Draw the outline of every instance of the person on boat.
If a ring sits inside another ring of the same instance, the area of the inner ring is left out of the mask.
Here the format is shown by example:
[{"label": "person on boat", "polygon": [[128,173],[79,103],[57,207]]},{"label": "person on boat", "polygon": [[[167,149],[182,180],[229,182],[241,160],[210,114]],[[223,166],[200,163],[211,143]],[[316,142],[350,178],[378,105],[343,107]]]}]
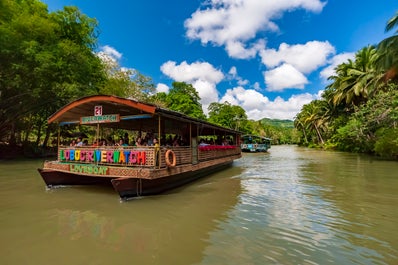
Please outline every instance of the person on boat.
[{"label": "person on boat", "polygon": [[148,146],[152,146],[153,144],[153,134],[151,132],[147,132],[143,140],[143,142],[146,142]]},{"label": "person on boat", "polygon": [[115,146],[115,142],[110,135],[107,139],[107,145],[110,146]]},{"label": "person on boat", "polygon": [[138,137],[136,141],[136,146],[142,146],[142,138],[140,137]]},{"label": "person on boat", "polygon": [[160,146],[157,138],[155,137],[153,140],[153,145],[155,148],[155,162],[158,167],[159,164],[159,156]]},{"label": "person on boat", "polygon": [[199,145],[200,146],[206,146],[210,144],[206,143],[204,139],[201,139]]},{"label": "person on boat", "polygon": [[128,144],[126,144],[122,138],[118,141],[120,142],[116,145],[119,146],[128,146]]},{"label": "person on boat", "polygon": [[222,141],[222,145],[225,146],[229,145],[229,141],[224,137]]},{"label": "person on boat", "polygon": [[77,141],[76,147],[77,146],[83,146],[83,144],[82,137],[79,137]]}]

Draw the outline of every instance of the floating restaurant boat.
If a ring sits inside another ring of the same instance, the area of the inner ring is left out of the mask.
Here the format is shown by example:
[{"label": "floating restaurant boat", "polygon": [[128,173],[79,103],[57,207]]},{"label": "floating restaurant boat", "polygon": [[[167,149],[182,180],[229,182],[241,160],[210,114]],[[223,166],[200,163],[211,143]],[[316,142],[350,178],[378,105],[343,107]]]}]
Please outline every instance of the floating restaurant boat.
[{"label": "floating restaurant boat", "polygon": [[267,152],[271,147],[271,141],[272,139],[265,137],[258,136],[254,135],[243,135],[241,139],[241,148],[242,152]]},{"label": "floating restaurant boat", "polygon": [[[112,185],[123,200],[133,197],[157,194],[182,185],[231,165],[234,160],[241,157],[241,151],[239,143],[240,137],[240,132],[184,115],[158,106],[120,97],[104,95],[96,95],[79,99],[68,104],[49,117],[48,124],[57,123],[61,126],[72,124],[97,127],[97,137],[101,128],[111,128],[139,132],[150,132],[157,137],[159,144],[152,146],[72,146],[58,145],[57,157],[56,161],[45,161],[43,167],[38,170],[48,188],[57,186],[70,185],[94,185],[99,184]],[[180,146],[166,145],[164,136],[179,135],[186,143]],[[200,140],[205,138],[224,139],[224,144],[204,145],[199,144]],[[226,145],[225,138],[229,141]]]}]

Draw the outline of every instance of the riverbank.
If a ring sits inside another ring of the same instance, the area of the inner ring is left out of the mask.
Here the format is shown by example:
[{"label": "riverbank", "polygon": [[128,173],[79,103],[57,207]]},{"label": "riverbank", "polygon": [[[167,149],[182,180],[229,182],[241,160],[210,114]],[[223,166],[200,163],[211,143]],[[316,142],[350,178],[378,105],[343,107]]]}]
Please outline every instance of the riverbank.
[{"label": "riverbank", "polygon": [[32,145],[12,145],[12,146],[6,143],[0,143],[0,160],[10,160],[22,158],[36,158],[55,157],[57,152],[56,147],[45,147],[47,148],[39,147],[35,147]]}]

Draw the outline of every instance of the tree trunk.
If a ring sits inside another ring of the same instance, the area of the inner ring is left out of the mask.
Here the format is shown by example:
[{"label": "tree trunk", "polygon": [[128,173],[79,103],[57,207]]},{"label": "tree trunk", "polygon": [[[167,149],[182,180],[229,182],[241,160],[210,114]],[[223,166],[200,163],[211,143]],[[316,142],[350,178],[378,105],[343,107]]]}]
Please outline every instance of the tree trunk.
[{"label": "tree trunk", "polygon": [[315,124],[314,126],[317,133],[318,139],[318,141],[322,143],[323,146],[324,144],[324,142],[319,130],[317,126]]}]

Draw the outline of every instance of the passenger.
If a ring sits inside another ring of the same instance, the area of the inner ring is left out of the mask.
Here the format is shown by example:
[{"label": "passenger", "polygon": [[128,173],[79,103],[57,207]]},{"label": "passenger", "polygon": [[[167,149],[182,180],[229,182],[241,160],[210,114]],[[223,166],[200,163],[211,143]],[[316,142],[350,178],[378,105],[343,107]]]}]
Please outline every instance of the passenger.
[{"label": "passenger", "polygon": [[148,132],[144,138],[144,142],[146,142],[148,146],[152,146],[153,144],[153,136],[151,132]]},{"label": "passenger", "polygon": [[136,146],[142,146],[142,141],[141,137],[138,137],[136,141]]},{"label": "passenger", "polygon": [[206,143],[204,139],[201,139],[199,145],[200,146],[206,146],[210,144]]},{"label": "passenger", "polygon": [[70,146],[76,146],[76,141],[77,140],[73,139],[70,144]]},{"label": "passenger", "polygon": [[128,146],[125,142],[124,144],[124,140],[122,138],[118,141],[120,142],[116,145],[121,146]]},{"label": "passenger", "polygon": [[229,143],[227,139],[225,138],[223,138],[222,145],[225,146],[229,145]]},{"label": "passenger", "polygon": [[158,149],[160,146],[158,141],[156,137],[153,139],[153,146],[156,148],[154,149]]},{"label": "passenger", "polygon": [[156,137],[153,140],[153,145],[155,148],[155,163],[158,167],[159,163],[159,156],[160,146]]},{"label": "passenger", "polygon": [[82,137],[79,137],[77,141],[76,147],[77,146],[83,146],[83,144]]}]

